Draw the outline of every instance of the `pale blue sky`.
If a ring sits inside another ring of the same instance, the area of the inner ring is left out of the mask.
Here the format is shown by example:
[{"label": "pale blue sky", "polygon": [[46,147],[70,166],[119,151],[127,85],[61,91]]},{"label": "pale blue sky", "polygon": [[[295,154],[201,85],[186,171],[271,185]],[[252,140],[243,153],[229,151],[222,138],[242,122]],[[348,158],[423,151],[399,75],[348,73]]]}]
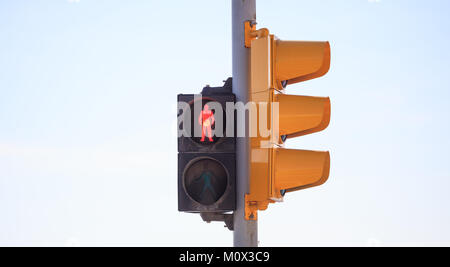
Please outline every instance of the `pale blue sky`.
[{"label": "pale blue sky", "polygon": [[[181,93],[198,93],[205,84],[218,85],[231,74],[231,1],[155,1],[81,0],[77,2],[65,0],[31,1],[0,1],[0,245],[74,245],[227,246],[232,245],[232,235],[219,224],[204,224],[197,215],[178,213],[176,195],[176,94]],[[449,154],[450,74],[450,1],[383,0],[376,2],[365,0],[258,1],[257,6],[258,26],[267,28],[283,40],[329,40],[332,48],[331,70],[325,77],[289,87],[288,93],[331,97],[332,104],[332,122],[324,132],[288,141],[288,148],[330,150],[332,167],[328,183],[321,187],[287,195],[284,203],[273,205],[260,215],[259,237],[261,246],[306,245],[450,245],[450,158]]]}]

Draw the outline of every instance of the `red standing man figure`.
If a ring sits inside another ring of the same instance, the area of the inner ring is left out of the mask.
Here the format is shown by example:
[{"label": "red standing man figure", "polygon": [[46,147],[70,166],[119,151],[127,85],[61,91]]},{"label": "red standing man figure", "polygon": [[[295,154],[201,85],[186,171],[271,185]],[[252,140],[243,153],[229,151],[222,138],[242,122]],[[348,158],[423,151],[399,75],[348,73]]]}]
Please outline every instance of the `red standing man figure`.
[{"label": "red standing man figure", "polygon": [[212,111],[208,109],[210,108],[209,107],[206,103],[203,110],[200,114],[198,118],[198,122],[202,127],[202,137],[200,141],[203,142],[205,141],[205,135],[207,131],[208,137],[210,142],[213,142],[212,134],[212,130],[211,128],[215,121],[214,115]]}]

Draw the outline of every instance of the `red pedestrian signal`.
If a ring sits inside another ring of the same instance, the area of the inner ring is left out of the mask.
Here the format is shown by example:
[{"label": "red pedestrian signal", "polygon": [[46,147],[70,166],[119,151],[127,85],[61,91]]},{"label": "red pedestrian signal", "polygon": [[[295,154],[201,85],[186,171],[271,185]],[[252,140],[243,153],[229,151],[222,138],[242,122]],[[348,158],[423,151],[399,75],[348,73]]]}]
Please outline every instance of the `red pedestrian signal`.
[{"label": "red pedestrian signal", "polygon": [[213,124],[214,126],[215,120],[214,115],[212,111],[208,109],[210,108],[209,107],[207,103],[203,108],[203,109],[199,115],[198,120],[199,125],[202,127],[202,133],[201,142],[205,142],[205,136],[207,133],[209,142],[213,142],[212,129]]}]

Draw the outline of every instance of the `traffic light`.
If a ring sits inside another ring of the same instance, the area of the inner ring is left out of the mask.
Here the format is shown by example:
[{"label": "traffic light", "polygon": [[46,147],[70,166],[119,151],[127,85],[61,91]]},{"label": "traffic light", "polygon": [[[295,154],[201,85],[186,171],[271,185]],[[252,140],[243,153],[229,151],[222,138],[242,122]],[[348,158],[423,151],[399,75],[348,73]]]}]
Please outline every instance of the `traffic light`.
[{"label": "traffic light", "polygon": [[232,93],[232,80],[230,77],[223,87],[205,87],[200,95],[178,95],[178,199],[178,211],[198,213],[222,213],[235,210],[235,184],[236,162],[235,148],[236,142],[234,133],[235,129],[234,121],[235,113],[226,111],[227,103],[235,103],[235,97]]},{"label": "traffic light", "polygon": [[256,135],[251,136],[250,161],[249,165],[250,173],[250,182],[249,192],[246,196],[245,213],[247,220],[257,220],[257,210],[265,210],[270,203],[281,202],[286,193],[321,185],[328,179],[330,166],[330,157],[328,152],[286,149],[283,144],[288,139],[310,134],[324,130],[329,124],[331,111],[329,98],[292,95],[284,94],[288,85],[320,77],[328,72],[330,65],[330,47],[328,42],[283,41],[278,39],[266,29],[257,30],[248,21],[245,25],[246,37],[246,46],[251,49],[251,73],[249,95],[250,100],[256,105],[257,109],[250,110],[250,131]]}]

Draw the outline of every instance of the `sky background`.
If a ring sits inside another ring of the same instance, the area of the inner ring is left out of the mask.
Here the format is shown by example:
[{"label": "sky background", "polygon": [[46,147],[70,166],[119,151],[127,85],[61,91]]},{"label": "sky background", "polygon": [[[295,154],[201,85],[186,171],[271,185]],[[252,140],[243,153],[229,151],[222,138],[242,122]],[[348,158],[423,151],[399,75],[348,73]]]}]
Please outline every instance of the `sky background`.
[{"label": "sky background", "polygon": [[[180,93],[198,93],[204,85],[219,86],[231,73],[231,2],[203,0],[188,1],[50,0],[1,0],[0,5],[0,245],[65,246],[232,246],[232,234],[219,223],[204,224],[198,215],[178,213],[177,202],[176,95]],[[332,57],[330,72],[322,78],[287,87],[287,93],[331,97],[332,116],[329,128],[323,132],[288,141],[287,148],[329,150],[331,154],[331,169],[329,181],[324,186],[286,195],[284,203],[271,205],[268,210],[259,213],[259,238],[261,246],[295,246],[450,245],[450,127],[449,123],[450,109],[450,1],[380,0],[303,0],[281,1],[257,0],[257,27],[266,27],[282,40],[330,40]]]}]

